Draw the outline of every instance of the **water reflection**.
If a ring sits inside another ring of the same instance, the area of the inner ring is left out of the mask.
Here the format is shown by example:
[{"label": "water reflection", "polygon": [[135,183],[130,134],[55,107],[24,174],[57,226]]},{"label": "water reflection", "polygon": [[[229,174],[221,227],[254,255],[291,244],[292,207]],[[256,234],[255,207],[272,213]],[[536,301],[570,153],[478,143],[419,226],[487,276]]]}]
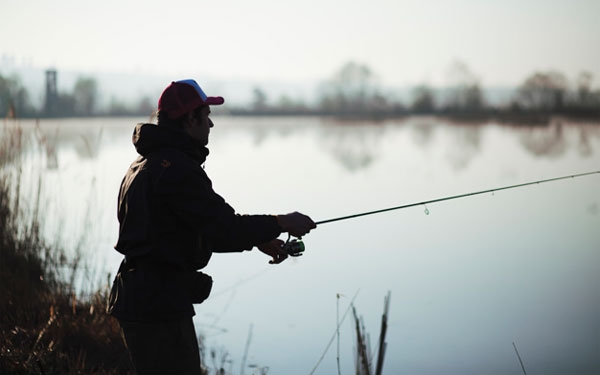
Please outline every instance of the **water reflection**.
[{"label": "water reflection", "polygon": [[378,124],[363,124],[332,122],[325,122],[319,137],[319,144],[337,161],[343,166],[345,170],[352,172],[369,168],[377,159],[381,148],[381,144],[384,139],[386,128]]},{"label": "water reflection", "polygon": [[415,121],[414,126],[411,127],[412,131],[412,138],[416,145],[422,148],[426,147],[431,144],[434,133],[435,127],[436,119],[432,118],[425,118],[423,119],[419,119]]},{"label": "water reflection", "polygon": [[467,125],[454,125],[452,131],[452,139],[451,139],[447,155],[448,160],[454,169],[458,171],[467,167],[470,161],[474,159],[480,151],[481,143],[481,126]]},{"label": "water reflection", "polygon": [[590,140],[590,135],[588,134],[589,130],[583,127],[580,131],[579,135],[578,150],[581,156],[587,157],[591,156],[593,152]]},{"label": "water reflection", "polygon": [[[114,126],[115,119],[70,119],[62,120],[49,120],[21,121],[5,123],[4,127],[23,127],[24,135],[27,139],[23,146],[23,152],[42,152],[45,157],[47,170],[61,169],[59,153],[66,150],[73,150],[80,160],[97,159],[105,141],[103,135],[105,129]],[[118,133],[121,137],[123,129],[121,128]]]},{"label": "water reflection", "polygon": [[521,133],[520,140],[523,146],[535,156],[559,157],[565,153],[567,149],[567,143],[565,139],[565,133],[561,122],[553,122],[548,126],[536,128],[537,127],[531,128],[526,132]]},{"label": "water reflection", "polygon": [[519,134],[520,141],[524,148],[534,156],[539,157],[559,158],[567,153],[573,148],[577,153],[583,157],[591,157],[595,151],[593,147],[592,142],[600,137],[600,127],[595,124],[584,123],[580,124],[568,123],[559,120],[551,122],[548,126],[538,127],[515,128],[515,132]]},{"label": "water reflection", "polygon": [[587,213],[588,213],[591,215],[598,215],[598,214],[600,210],[599,205],[597,202],[593,202],[588,205],[586,209]]},{"label": "water reflection", "polygon": [[[534,125],[507,126],[488,123],[479,125],[448,123],[435,118],[424,117],[375,123],[346,123],[333,120],[308,118],[294,119],[251,118],[247,119],[215,119],[219,127],[212,137],[217,139],[230,131],[250,133],[254,147],[260,147],[274,135],[285,139],[316,127],[320,129],[317,139],[319,146],[329,154],[346,170],[352,172],[371,168],[376,164],[385,147],[384,143],[388,137],[400,136],[408,130],[408,137],[414,149],[422,153],[434,147],[443,149],[444,156],[454,170],[459,171],[466,168],[482,152],[483,132],[490,127],[501,127],[520,144],[523,149],[535,157],[560,158],[573,149],[582,157],[589,158],[595,154],[594,141],[600,138],[600,126],[596,124],[584,124],[568,123],[558,120],[544,126]],[[31,122],[23,121],[25,128],[31,129],[35,142],[27,144],[28,149],[40,149],[44,152],[48,169],[59,169],[59,149],[74,151],[81,160],[98,158],[104,143],[109,142],[115,137],[128,140],[136,119],[70,119],[66,120],[48,120]]]}]

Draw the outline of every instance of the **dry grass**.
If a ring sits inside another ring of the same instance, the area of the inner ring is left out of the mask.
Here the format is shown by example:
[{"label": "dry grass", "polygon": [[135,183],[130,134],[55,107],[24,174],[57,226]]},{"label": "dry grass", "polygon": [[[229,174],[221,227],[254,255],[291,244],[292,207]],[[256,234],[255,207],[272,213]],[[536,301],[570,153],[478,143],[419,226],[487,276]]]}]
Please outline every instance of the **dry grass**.
[{"label": "dry grass", "polygon": [[39,180],[37,193],[30,197],[21,196],[21,167],[20,158],[24,145],[23,133],[16,123],[5,123],[0,138],[0,374],[123,374],[132,372],[127,352],[122,342],[117,322],[104,311],[108,290],[106,286],[88,296],[76,296],[75,275],[86,270],[79,258],[69,259],[65,254],[65,249],[49,244],[40,233],[40,213]]},{"label": "dry grass", "polygon": [[375,370],[373,372],[373,353],[370,346],[370,338],[365,328],[363,320],[357,316],[356,310],[353,305],[352,308],[355,325],[356,339],[356,346],[355,363],[356,375],[381,375],[382,373],[387,343],[385,340],[387,332],[389,311],[389,306],[391,295],[389,291],[384,301],[384,310],[382,318],[378,343],[378,352]]}]

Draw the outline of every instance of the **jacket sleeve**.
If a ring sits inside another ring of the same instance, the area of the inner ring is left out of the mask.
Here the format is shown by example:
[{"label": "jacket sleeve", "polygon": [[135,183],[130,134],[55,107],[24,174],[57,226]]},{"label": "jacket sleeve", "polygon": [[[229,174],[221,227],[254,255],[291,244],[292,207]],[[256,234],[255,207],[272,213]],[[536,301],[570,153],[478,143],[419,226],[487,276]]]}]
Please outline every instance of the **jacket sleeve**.
[{"label": "jacket sleeve", "polygon": [[178,224],[186,226],[193,231],[198,231],[204,244],[209,246],[212,252],[233,252],[247,250],[278,237],[282,232],[274,215],[240,215],[219,195],[213,190],[211,181],[201,167],[197,166],[193,168],[188,168],[184,171],[172,171],[176,177],[165,175],[159,181],[160,186],[158,190],[171,213],[172,217],[177,218]]}]

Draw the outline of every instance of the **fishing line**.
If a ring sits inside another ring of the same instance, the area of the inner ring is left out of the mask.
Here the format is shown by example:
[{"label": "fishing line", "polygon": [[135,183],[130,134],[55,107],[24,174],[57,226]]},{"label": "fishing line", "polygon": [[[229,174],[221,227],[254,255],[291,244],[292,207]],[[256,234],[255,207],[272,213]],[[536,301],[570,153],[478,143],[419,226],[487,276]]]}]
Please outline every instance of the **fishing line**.
[{"label": "fishing line", "polygon": [[532,185],[557,181],[572,178],[587,176],[595,174],[600,174],[600,170],[589,172],[576,174],[523,183],[514,185],[506,186],[468,193],[445,197],[418,202],[382,209],[333,218],[319,221],[315,223],[317,225],[339,221],[370,215],[417,206],[425,206],[425,211],[428,215],[429,211],[426,205],[429,204],[477,195],[489,193]]},{"label": "fishing line", "polygon": [[333,334],[321,356],[313,368],[308,375],[313,375],[323,360],[325,356],[336,337],[337,332],[339,332],[339,328],[346,318],[360,290],[361,289],[357,290],[349,304],[347,309],[342,317],[341,321],[339,321]]}]

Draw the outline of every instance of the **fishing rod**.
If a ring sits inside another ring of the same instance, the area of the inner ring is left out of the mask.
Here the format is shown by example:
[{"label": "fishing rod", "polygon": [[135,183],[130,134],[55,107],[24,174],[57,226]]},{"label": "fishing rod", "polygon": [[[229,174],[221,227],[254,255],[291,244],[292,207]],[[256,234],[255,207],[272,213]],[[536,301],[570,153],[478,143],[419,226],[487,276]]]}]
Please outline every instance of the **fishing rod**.
[{"label": "fishing rod", "polygon": [[350,215],[323,220],[315,222],[317,225],[339,221],[385,212],[430,204],[445,201],[461,198],[511,189],[532,185],[557,181],[567,179],[581,177],[596,174],[600,174],[600,170],[570,175],[529,182],[479,191],[456,195],[434,199],[418,202],[392,207]]},{"label": "fishing rod", "polygon": [[[360,213],[323,220],[315,222],[316,226],[323,224],[345,220],[396,210],[404,209],[416,206],[425,206],[429,204],[456,199],[489,193],[493,193],[499,191],[518,188],[533,185],[586,176],[596,174],[600,174],[600,170],[582,173],[558,177],[517,184],[478,191],[428,200],[408,204]],[[283,246],[283,248],[289,255],[294,257],[302,255],[305,249],[304,243],[300,239],[292,239],[289,235],[287,240]]]}]

